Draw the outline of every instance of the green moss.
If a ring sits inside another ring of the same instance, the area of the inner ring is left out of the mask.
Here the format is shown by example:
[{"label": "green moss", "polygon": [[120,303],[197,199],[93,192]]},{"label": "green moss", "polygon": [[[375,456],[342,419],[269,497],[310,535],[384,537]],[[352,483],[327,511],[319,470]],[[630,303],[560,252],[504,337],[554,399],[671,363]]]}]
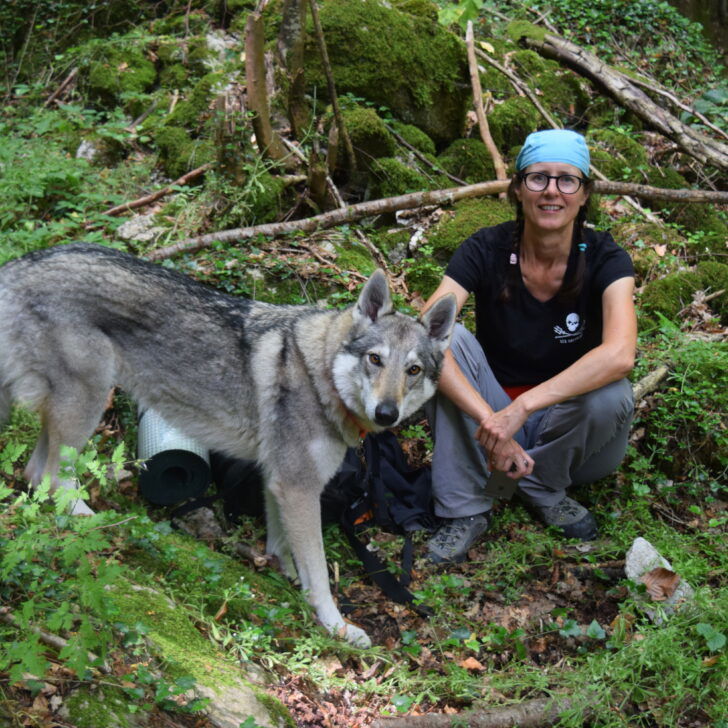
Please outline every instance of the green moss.
[{"label": "green moss", "polygon": [[696,266],[696,272],[700,278],[703,288],[709,294],[724,290],[723,294],[709,301],[709,307],[719,315],[723,324],[728,324],[728,265],[717,261],[703,261]]},{"label": "green moss", "polygon": [[120,44],[104,44],[102,52],[88,66],[85,84],[91,98],[106,105],[116,104],[120,102],[123,94],[138,94],[148,91],[154,84],[157,78],[156,68],[142,49],[130,44],[118,45]]},{"label": "green moss", "polygon": [[135,728],[144,722],[143,717],[130,711],[130,701],[120,688],[112,687],[108,685],[95,689],[83,686],[77,688],[64,698],[64,708],[76,728]]},{"label": "green moss", "polygon": [[507,98],[513,94],[513,87],[505,74],[494,67],[490,65],[483,64],[485,69],[480,73],[481,85],[484,93],[489,92],[494,98],[499,99]]},{"label": "green moss", "polygon": [[559,66],[556,62],[547,60],[534,51],[527,49],[520,49],[511,54],[510,58],[515,65],[528,75],[534,76],[545,71],[554,72],[558,70]]},{"label": "green moss", "polygon": [[476,183],[495,178],[495,171],[491,156],[483,142],[478,139],[470,138],[457,140],[438,156],[438,162],[442,168],[451,174],[468,183]]},{"label": "green moss", "polygon": [[617,242],[629,252],[633,262],[637,278],[640,284],[653,278],[656,270],[665,266],[665,258],[656,251],[655,246],[665,246],[669,249],[682,249],[685,244],[685,240],[674,227],[666,226],[657,223],[624,221],[611,224],[611,232]]},{"label": "green moss", "polygon": [[189,70],[180,62],[164,67],[160,73],[160,83],[163,87],[171,89],[180,89],[187,85],[190,77]]},{"label": "green moss", "polygon": [[413,125],[395,121],[392,125],[393,129],[397,133],[408,143],[424,154],[429,155],[433,155],[437,152],[434,142],[421,130]]},{"label": "green moss", "polygon": [[357,157],[357,163],[364,168],[369,168],[373,159],[392,156],[396,150],[396,142],[388,130],[385,123],[372,108],[357,106],[343,112],[344,121]]},{"label": "green moss", "polygon": [[670,319],[675,319],[678,313],[693,300],[693,294],[701,288],[702,283],[699,275],[693,271],[685,270],[675,272],[653,281],[646,285],[640,297],[640,308],[646,315],[640,317],[640,325],[644,327],[646,325],[651,326],[657,321],[656,312]]},{"label": "green moss", "polygon": [[512,147],[522,144],[528,134],[537,130],[542,123],[541,117],[531,102],[525,97],[516,96],[508,99],[502,103],[495,106],[488,118],[490,129],[494,142],[503,153]]},{"label": "green moss", "polygon": [[[470,99],[464,89],[469,88],[466,52],[461,40],[431,19],[402,12],[377,0],[330,0],[320,7],[321,21],[339,94],[350,93],[391,109],[397,118],[420,128],[439,144],[450,141],[461,133]],[[327,87],[314,34],[309,31],[306,52],[306,68],[307,84],[317,87],[318,96],[325,95]]]},{"label": "green moss", "polygon": [[372,274],[377,267],[376,263],[372,258],[367,249],[359,243],[354,241],[350,241],[345,245],[336,245],[337,256],[336,263],[338,267],[345,271],[357,272],[363,275],[368,276]]},{"label": "green moss", "polygon": [[643,146],[632,137],[609,129],[594,128],[587,135],[593,164],[611,180],[622,180],[640,183],[645,183],[644,171],[649,167],[649,161],[647,152]]},{"label": "green moss", "polygon": [[168,124],[172,126],[180,126],[190,130],[198,129],[211,115],[210,104],[223,80],[222,73],[208,73],[200,78],[195,84],[185,99],[179,102],[172,113],[168,118]]},{"label": "green moss", "polygon": [[373,193],[374,197],[390,197],[411,192],[414,192],[429,188],[428,180],[420,173],[394,158],[377,159],[372,165]]},{"label": "green moss", "polygon": [[506,34],[514,43],[518,43],[522,37],[530,37],[539,40],[543,40],[548,31],[543,27],[534,25],[526,21],[521,20],[517,20],[508,24],[506,28]]},{"label": "green moss", "polygon": [[171,126],[161,128],[157,133],[155,139],[159,152],[160,160],[165,171],[171,178],[176,178],[188,171],[207,162],[213,161],[215,157],[215,150],[210,140],[193,140],[189,134],[182,128]]},{"label": "green moss", "polygon": [[551,112],[567,122],[583,118],[586,114],[590,101],[589,95],[583,87],[578,77],[569,71],[556,70],[540,73],[533,80],[533,86],[542,93],[542,102]]},{"label": "green moss", "polygon": [[395,0],[393,4],[397,9],[401,11],[417,17],[426,19],[434,23],[438,23],[438,16],[439,8],[437,4],[428,0]]},{"label": "green moss", "polygon": [[428,233],[428,243],[432,246],[435,257],[440,262],[445,263],[461,243],[480,228],[492,226],[506,221],[513,218],[513,210],[508,202],[490,198],[476,198],[460,201],[453,206],[453,214],[444,216],[435,228]]}]

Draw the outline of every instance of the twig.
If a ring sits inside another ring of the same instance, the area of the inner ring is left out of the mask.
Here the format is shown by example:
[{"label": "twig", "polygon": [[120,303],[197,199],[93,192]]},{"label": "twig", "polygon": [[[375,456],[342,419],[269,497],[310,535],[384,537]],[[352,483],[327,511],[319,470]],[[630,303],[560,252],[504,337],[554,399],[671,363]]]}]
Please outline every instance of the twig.
[{"label": "twig", "polygon": [[139,116],[129,125],[124,129],[129,132],[133,132],[140,124],[152,114],[157,107],[158,103],[156,98],[151,105]]},{"label": "twig", "polygon": [[646,375],[640,380],[633,385],[633,398],[636,403],[645,396],[657,389],[663,379],[665,379],[669,372],[669,368],[665,365],[661,364],[654,370]]},{"label": "twig", "polygon": [[48,99],[44,102],[43,106],[47,108],[49,106],[54,102],[62,95],[73,80],[79,71],[78,67],[74,67],[71,71]]},{"label": "twig", "polygon": [[351,171],[356,171],[356,161],[352,143],[345,125],[338,102],[338,98],[336,90],[331,66],[324,37],[317,6],[316,0],[310,0],[310,7],[315,31],[323,66],[327,81],[328,90],[336,123],[343,140]]},{"label": "twig", "polygon": [[[44,631],[37,627],[32,626],[28,628],[34,633],[38,635],[42,643],[59,651],[68,645],[68,641],[61,637]],[[16,617],[11,613],[9,608],[5,607],[0,607],[0,620],[15,628],[22,628]],[[110,674],[111,670],[107,664],[103,662],[96,667],[99,671],[105,674]],[[101,659],[90,650],[87,654],[89,659],[94,662]]]},{"label": "twig", "polygon": [[415,147],[408,142],[399,134],[390,127],[387,127],[389,131],[396,140],[396,141],[407,149],[420,161],[425,164],[434,172],[443,174],[459,186],[463,186],[467,184],[465,181],[439,168]]},{"label": "twig", "polygon": [[[726,292],[726,289],[722,289],[701,297],[700,302],[704,303],[722,295]],[[693,302],[684,307],[678,312],[677,317],[679,317],[686,313],[690,308],[696,301]]]},{"label": "twig", "polygon": [[203,174],[214,166],[210,162],[187,173],[173,182],[169,185],[153,193],[129,202],[109,208],[100,214],[110,216],[115,216],[127,211],[148,205],[165,196],[174,191],[174,188],[186,185],[189,181]]},{"label": "twig", "polygon": [[123,524],[138,518],[138,516],[134,515],[113,523],[100,525],[88,530],[90,531],[116,527]]},{"label": "twig", "polygon": [[[497,180],[507,180],[506,168],[500,153],[493,140],[483,106],[482,93],[479,70],[475,53],[473,23],[469,19],[467,23],[466,36],[466,44],[473,96],[473,101],[480,131],[481,138],[492,158]],[[501,193],[502,198],[505,193]]]}]

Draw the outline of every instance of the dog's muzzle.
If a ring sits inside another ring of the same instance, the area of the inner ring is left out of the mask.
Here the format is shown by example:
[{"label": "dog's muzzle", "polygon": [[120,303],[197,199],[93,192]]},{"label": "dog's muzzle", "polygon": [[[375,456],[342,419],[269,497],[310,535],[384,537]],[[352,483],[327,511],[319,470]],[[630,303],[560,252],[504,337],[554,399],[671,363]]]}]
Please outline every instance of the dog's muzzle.
[{"label": "dog's muzzle", "polygon": [[387,427],[393,425],[397,420],[399,416],[399,411],[397,405],[392,401],[383,401],[376,406],[375,413],[375,421],[377,425]]}]

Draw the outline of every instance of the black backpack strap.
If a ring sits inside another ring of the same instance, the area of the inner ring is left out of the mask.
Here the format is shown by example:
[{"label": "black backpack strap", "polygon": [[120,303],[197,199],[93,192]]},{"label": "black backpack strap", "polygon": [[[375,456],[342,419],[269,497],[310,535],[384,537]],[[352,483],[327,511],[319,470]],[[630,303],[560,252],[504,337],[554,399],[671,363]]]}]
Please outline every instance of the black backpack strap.
[{"label": "black backpack strap", "polygon": [[240,485],[236,482],[230,482],[226,487],[209,496],[200,496],[183,503],[175,508],[170,514],[170,520],[182,517],[193,511],[203,507],[208,507],[235,490]]}]

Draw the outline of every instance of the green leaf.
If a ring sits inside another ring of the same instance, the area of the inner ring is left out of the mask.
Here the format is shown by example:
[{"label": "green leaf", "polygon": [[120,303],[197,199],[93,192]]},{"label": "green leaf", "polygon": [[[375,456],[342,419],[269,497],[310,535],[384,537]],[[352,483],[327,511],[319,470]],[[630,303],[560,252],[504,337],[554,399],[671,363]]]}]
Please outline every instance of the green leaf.
[{"label": "green leaf", "polygon": [[586,630],[586,635],[593,639],[599,640],[603,640],[606,635],[605,631],[597,621],[593,620]]},{"label": "green leaf", "polygon": [[719,631],[711,625],[704,623],[698,623],[695,628],[696,632],[705,638],[708,649],[713,652],[720,650],[725,646],[727,640],[726,635]]},{"label": "green leaf", "polygon": [[565,637],[571,637],[580,636],[583,632],[576,621],[572,619],[567,619],[559,630],[559,634]]}]

